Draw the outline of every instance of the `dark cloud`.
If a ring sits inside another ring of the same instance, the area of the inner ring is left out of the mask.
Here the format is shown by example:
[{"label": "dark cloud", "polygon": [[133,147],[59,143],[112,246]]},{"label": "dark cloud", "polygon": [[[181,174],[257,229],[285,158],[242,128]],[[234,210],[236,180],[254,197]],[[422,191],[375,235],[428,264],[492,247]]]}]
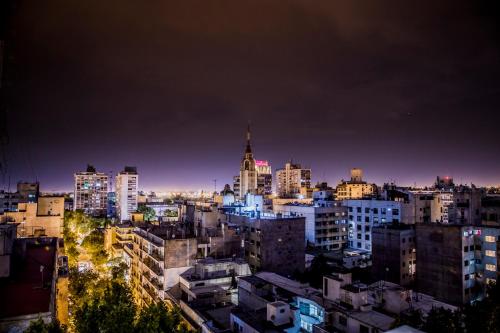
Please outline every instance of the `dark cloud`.
[{"label": "dark cloud", "polygon": [[290,157],[311,166],[316,179],[339,180],[352,165],[365,168],[367,176],[379,182],[395,179],[403,183],[428,182],[437,174],[449,173],[468,182],[499,183],[500,151],[497,138],[500,105],[498,9],[493,1],[299,1],[104,1],[18,0],[12,21],[9,45],[12,73],[9,126],[12,145],[10,149],[10,177],[26,179],[37,175],[47,188],[70,188],[72,173],[90,161],[104,171],[121,168],[124,164],[136,164],[141,172],[144,186],[148,188],[208,188],[213,177],[227,183],[237,171],[243,143],[243,132],[248,119],[253,123],[256,157],[270,159],[276,169]]}]

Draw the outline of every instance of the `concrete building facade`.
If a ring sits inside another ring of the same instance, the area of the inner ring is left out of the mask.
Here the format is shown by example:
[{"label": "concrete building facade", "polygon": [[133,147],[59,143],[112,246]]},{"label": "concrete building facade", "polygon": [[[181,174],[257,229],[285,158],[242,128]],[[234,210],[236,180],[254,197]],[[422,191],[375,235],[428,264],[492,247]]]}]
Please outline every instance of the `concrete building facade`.
[{"label": "concrete building facade", "polygon": [[284,168],[278,169],[276,172],[276,187],[277,195],[284,198],[297,197],[301,196],[304,197],[312,197],[311,178],[311,169],[307,168],[302,168],[301,164],[294,164],[291,162],[286,163]]},{"label": "concrete building facade", "polygon": [[370,184],[364,181],[363,180],[363,170],[354,167],[351,171],[351,181],[346,181],[342,180],[336,187],[336,200],[357,199],[368,198],[372,197],[377,194],[378,190],[376,184]]},{"label": "concrete building facade", "polygon": [[396,201],[374,200],[344,200],[342,205],[348,207],[348,221],[349,225],[348,234],[348,246],[351,248],[372,251],[371,229],[375,226],[383,224],[400,223],[404,206],[403,202]]},{"label": "concrete building facade", "polygon": [[138,205],[138,181],[139,176],[135,167],[125,167],[116,177],[116,210],[119,220],[122,221],[130,220],[130,214],[137,211]]},{"label": "concrete building facade", "polygon": [[108,198],[107,199],[108,191],[108,177],[105,173],[97,172],[95,168],[89,165],[85,172],[79,172],[74,174],[74,210],[83,210],[85,213],[96,216],[106,216],[107,212]]},{"label": "concrete building facade", "polygon": [[292,203],[281,205],[274,205],[273,210],[275,214],[281,214],[282,216],[301,217],[305,217],[305,234],[307,246],[328,250],[337,250],[347,247],[348,224],[347,221],[347,207],[341,205],[341,202],[334,202],[331,206],[323,207],[313,204],[296,204]]},{"label": "concrete building facade", "polygon": [[414,226],[401,224],[395,225],[385,225],[372,228],[372,274],[375,279],[389,281],[404,286],[412,286],[415,280],[417,267],[416,262],[416,247]]},{"label": "concrete building facade", "polygon": [[264,270],[277,273],[284,275],[290,275],[297,271],[302,272],[305,267],[305,217],[286,218],[273,215],[253,217],[233,214],[225,214],[225,222],[238,226],[241,232],[244,248],[244,258],[249,264],[252,271],[255,272]]}]

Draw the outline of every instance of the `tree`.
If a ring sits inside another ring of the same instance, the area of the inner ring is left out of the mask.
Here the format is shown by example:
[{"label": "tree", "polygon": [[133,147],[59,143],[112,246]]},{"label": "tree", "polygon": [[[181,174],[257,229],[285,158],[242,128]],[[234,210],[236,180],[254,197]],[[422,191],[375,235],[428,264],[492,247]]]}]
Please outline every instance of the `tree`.
[{"label": "tree", "polygon": [[417,329],[421,329],[424,323],[423,317],[421,311],[419,310],[409,310],[407,313],[399,315],[396,320],[391,326],[391,328],[395,328],[403,325],[407,325]]},{"label": "tree", "polygon": [[487,286],[485,299],[466,306],[464,310],[464,325],[468,333],[474,331],[481,332],[500,332],[500,284],[496,283],[492,283]]},{"label": "tree", "polygon": [[103,279],[97,284],[104,285],[103,289],[98,288],[93,290],[89,290],[90,296],[85,298],[75,311],[73,319],[76,332],[81,333],[106,332],[128,332],[132,333],[134,329],[134,320],[136,313],[136,307],[132,300],[132,296],[128,287],[123,283],[116,281]]},{"label": "tree", "polygon": [[144,220],[150,222],[150,221],[154,221],[156,218],[156,213],[154,209],[150,207],[144,206],[146,205],[142,205],[138,207],[138,212],[143,214],[144,216]]},{"label": "tree", "polygon": [[175,310],[168,310],[162,302],[157,302],[143,308],[140,312],[137,319],[135,327],[135,333],[145,333],[176,332],[181,320],[179,313]]},{"label": "tree", "polygon": [[65,327],[61,327],[58,321],[53,321],[47,324],[40,317],[39,319],[32,321],[31,320],[29,327],[23,332],[28,333],[63,333],[66,331]]},{"label": "tree", "polygon": [[433,308],[429,313],[423,326],[422,330],[428,333],[456,333],[463,332],[462,315],[457,311],[454,312],[450,310],[442,308]]},{"label": "tree", "polygon": [[91,232],[86,236],[82,242],[81,246],[90,254],[92,263],[97,267],[102,265],[106,263],[108,258],[108,254],[104,249],[104,236],[101,231],[96,229]]}]

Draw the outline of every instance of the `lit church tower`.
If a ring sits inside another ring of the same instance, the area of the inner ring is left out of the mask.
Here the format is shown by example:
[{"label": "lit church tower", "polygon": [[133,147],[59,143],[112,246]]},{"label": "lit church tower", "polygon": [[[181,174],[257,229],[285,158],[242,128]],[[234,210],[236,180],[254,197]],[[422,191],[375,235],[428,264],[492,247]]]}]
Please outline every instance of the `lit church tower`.
[{"label": "lit church tower", "polygon": [[241,162],[240,171],[240,190],[239,196],[242,200],[246,194],[249,193],[255,194],[257,191],[257,176],[255,160],[254,160],[250,142],[250,125],[248,125],[247,132],[247,143],[245,153],[243,158]]}]

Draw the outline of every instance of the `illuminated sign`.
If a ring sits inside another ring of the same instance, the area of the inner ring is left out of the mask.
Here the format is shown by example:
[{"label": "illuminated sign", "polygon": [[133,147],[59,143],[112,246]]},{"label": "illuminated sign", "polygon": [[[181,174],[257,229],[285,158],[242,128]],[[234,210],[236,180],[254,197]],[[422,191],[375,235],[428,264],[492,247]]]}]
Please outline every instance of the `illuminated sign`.
[{"label": "illuminated sign", "polygon": [[255,160],[256,167],[257,166],[269,166],[269,165],[268,161],[262,160]]}]

